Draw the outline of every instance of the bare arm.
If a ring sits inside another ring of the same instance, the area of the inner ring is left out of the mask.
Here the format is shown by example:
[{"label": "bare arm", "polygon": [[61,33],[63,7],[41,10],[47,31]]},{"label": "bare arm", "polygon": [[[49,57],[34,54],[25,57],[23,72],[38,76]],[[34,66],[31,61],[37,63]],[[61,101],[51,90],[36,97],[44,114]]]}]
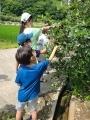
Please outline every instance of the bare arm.
[{"label": "bare arm", "polygon": [[58,47],[59,46],[55,46],[49,58],[50,62],[52,60]]},{"label": "bare arm", "polygon": [[50,25],[52,26],[48,26],[42,27],[42,30],[49,30],[50,28],[54,28],[56,26]]}]

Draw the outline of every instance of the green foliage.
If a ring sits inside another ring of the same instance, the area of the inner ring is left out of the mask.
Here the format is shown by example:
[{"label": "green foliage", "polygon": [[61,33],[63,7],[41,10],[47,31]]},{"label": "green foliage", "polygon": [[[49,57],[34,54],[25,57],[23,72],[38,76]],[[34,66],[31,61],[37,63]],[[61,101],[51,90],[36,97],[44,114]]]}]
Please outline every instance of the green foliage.
[{"label": "green foliage", "polygon": [[20,18],[19,17],[15,17],[7,15],[0,15],[0,21],[8,21],[15,22],[19,22],[20,20]]},{"label": "green foliage", "polygon": [[4,0],[1,5],[1,12],[5,14],[5,15],[9,15],[20,16],[18,15],[22,14],[23,10],[23,7],[21,3],[22,2],[10,0]]},{"label": "green foliage", "polygon": [[[57,0],[55,2],[52,0],[47,1],[49,0],[38,0],[40,1],[34,0],[13,0],[15,1],[11,0],[3,0],[3,2],[1,2],[1,13],[3,13],[5,15],[18,16],[22,16],[20,15],[24,12],[28,12],[31,13],[34,17],[35,20],[38,20],[36,19],[41,17],[39,16],[47,16],[48,13],[49,19],[51,16],[51,19],[59,20],[64,18],[66,13],[66,11],[60,7],[60,8],[56,5],[58,4],[54,4],[56,3],[60,4],[61,2]],[[42,17],[41,18],[42,20]]]},{"label": "green foliage", "polygon": [[66,75],[68,79],[72,82],[73,92],[73,93],[82,98],[90,99],[90,94],[89,96],[90,90],[90,35],[89,37],[90,33],[89,27],[90,27],[88,23],[90,22],[89,15],[89,8],[90,10],[89,3],[90,3],[89,0],[85,0],[87,1],[73,1],[68,8],[68,13],[64,20],[60,22],[61,27],[57,27],[50,31],[52,36],[53,34],[54,42],[55,43],[59,45],[59,48],[57,52],[57,57],[59,57],[59,60],[56,64],[55,62],[55,66],[57,70],[57,74],[58,76],[62,74]]}]

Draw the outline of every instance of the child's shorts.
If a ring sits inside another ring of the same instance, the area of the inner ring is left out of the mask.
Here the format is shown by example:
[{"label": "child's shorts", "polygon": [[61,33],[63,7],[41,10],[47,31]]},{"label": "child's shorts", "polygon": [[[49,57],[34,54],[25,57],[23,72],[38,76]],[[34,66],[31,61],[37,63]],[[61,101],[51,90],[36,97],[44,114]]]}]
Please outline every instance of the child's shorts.
[{"label": "child's shorts", "polygon": [[30,112],[31,112],[35,110],[37,110],[37,105],[38,97],[34,99],[26,102],[20,102],[18,101],[16,105],[16,110],[23,110],[26,104],[28,108],[29,113]]}]

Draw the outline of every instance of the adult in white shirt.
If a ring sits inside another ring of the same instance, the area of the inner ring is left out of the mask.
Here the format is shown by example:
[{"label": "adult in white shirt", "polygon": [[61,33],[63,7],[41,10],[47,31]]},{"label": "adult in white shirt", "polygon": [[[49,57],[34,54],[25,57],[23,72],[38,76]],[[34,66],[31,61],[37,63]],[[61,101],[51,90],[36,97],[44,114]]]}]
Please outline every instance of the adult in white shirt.
[{"label": "adult in white shirt", "polygon": [[[32,27],[33,23],[33,20],[32,15],[26,12],[22,14],[21,17],[21,22],[20,33],[22,33],[22,32],[26,34],[30,34],[32,32],[33,33],[32,42],[32,48],[35,49],[37,48],[37,42],[39,37],[43,30],[48,30],[48,29],[52,27],[50,26],[48,26],[40,28],[34,28]],[[42,51],[44,54],[45,51],[46,50]]]}]

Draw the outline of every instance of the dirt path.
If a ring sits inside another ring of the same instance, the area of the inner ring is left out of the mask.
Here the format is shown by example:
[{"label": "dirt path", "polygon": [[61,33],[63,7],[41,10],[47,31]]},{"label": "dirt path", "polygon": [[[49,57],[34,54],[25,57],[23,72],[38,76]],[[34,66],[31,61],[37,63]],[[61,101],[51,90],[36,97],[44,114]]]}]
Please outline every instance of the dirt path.
[{"label": "dirt path", "polygon": [[7,49],[3,50],[0,50],[0,107],[1,109],[4,105],[9,104],[15,104],[16,86],[13,85],[15,85],[13,81],[12,80],[14,79],[15,75],[15,56],[14,58],[16,50],[17,49]]},{"label": "dirt path", "polygon": [[11,80],[15,73],[15,55],[16,49],[6,49],[4,50],[0,50],[0,81]]}]

